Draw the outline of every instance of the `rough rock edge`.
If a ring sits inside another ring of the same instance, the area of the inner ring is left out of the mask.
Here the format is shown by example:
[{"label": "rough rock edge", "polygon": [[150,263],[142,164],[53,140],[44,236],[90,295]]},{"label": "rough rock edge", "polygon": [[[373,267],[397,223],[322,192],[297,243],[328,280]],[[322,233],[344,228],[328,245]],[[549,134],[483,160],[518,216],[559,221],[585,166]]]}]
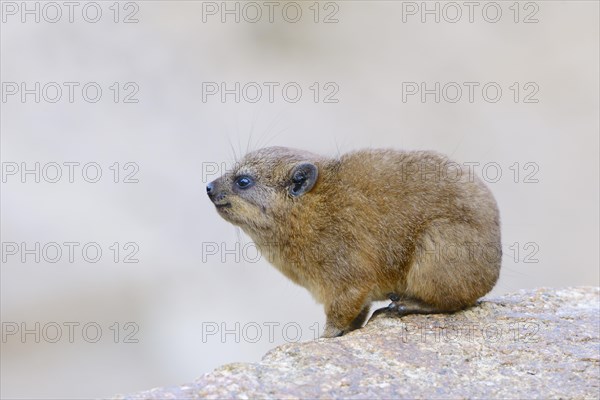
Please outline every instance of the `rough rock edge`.
[{"label": "rough rock edge", "polygon": [[507,294],[499,297],[485,298],[475,307],[450,315],[415,315],[399,318],[383,314],[371,319],[365,327],[339,338],[281,345],[269,351],[259,363],[237,363],[224,365],[186,385],[154,389],[116,398],[134,400],[151,399],[248,398],[580,398],[597,398],[600,391],[600,287],[573,287],[561,289],[544,288]]}]

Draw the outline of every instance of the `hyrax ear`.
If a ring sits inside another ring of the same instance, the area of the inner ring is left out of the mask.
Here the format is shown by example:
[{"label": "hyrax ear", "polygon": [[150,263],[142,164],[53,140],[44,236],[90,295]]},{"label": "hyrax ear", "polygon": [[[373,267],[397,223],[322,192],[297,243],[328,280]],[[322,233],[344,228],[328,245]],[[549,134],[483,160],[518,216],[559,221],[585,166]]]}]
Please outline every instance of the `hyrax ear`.
[{"label": "hyrax ear", "polygon": [[318,176],[318,169],[316,165],[311,163],[302,163],[295,166],[291,172],[289,188],[289,194],[293,197],[298,197],[310,191],[316,183]]}]

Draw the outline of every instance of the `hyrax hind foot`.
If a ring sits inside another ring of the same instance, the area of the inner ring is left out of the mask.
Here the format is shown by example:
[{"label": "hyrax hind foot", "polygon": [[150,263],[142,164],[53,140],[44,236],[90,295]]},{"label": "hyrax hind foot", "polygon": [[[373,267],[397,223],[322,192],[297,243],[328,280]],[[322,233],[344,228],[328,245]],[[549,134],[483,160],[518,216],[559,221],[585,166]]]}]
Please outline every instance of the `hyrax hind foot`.
[{"label": "hyrax hind foot", "polygon": [[426,303],[417,299],[409,297],[402,297],[394,293],[390,293],[388,296],[391,302],[387,307],[376,310],[373,314],[372,318],[382,313],[390,315],[403,316],[413,314],[433,314],[454,312],[448,310],[442,309]]}]

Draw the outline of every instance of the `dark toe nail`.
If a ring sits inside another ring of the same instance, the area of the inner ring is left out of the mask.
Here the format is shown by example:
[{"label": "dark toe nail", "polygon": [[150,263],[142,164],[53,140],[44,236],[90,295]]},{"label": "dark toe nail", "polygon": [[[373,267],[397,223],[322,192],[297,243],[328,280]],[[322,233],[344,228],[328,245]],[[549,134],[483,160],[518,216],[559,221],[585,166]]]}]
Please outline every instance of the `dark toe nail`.
[{"label": "dark toe nail", "polygon": [[393,293],[389,293],[388,296],[388,297],[391,301],[396,302],[400,300],[400,298],[397,294]]}]

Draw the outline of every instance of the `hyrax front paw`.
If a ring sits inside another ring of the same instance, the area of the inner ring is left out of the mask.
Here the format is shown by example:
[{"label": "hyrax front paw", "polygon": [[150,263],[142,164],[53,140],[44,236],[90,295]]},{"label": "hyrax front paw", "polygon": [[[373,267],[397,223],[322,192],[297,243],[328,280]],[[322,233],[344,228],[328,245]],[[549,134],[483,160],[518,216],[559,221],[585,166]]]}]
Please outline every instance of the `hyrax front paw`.
[{"label": "hyrax front paw", "polygon": [[326,324],[325,330],[321,336],[321,338],[332,338],[341,336],[345,333],[342,329],[337,328],[330,324]]},{"label": "hyrax front paw", "polygon": [[325,307],[327,316],[325,330],[321,337],[328,338],[337,337],[356,329],[360,328],[366,319],[370,310],[370,304],[365,301],[366,293],[360,293],[360,296],[349,296],[347,291],[342,291],[336,295],[334,300]]}]

